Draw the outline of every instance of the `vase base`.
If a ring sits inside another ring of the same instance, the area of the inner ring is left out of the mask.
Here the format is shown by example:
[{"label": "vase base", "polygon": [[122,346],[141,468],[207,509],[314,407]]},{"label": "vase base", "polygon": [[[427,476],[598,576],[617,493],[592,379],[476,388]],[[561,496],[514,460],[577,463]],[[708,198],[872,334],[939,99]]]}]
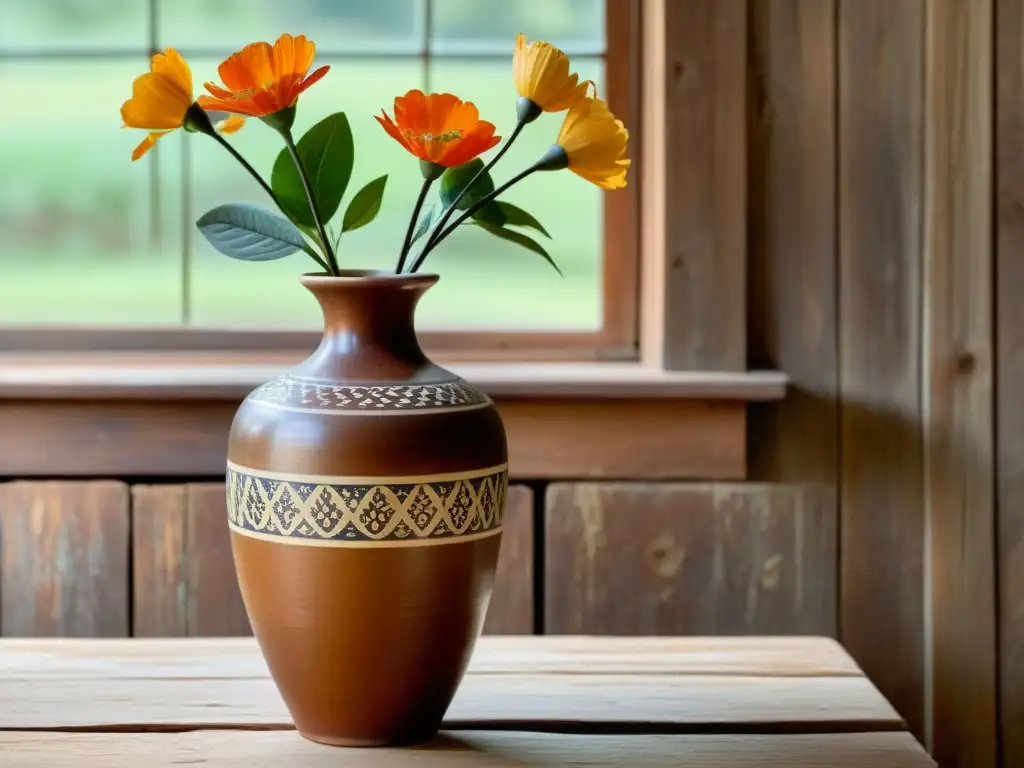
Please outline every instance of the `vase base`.
[{"label": "vase base", "polygon": [[356,748],[412,747],[424,744],[432,740],[436,734],[436,732],[411,736],[407,738],[391,739],[364,739],[311,734],[299,730],[299,735],[310,741],[328,746]]}]

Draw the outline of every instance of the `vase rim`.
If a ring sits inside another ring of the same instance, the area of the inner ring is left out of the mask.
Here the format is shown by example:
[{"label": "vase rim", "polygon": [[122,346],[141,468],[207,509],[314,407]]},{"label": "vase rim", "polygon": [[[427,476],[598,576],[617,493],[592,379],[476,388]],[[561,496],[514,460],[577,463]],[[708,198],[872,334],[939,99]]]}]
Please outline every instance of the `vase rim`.
[{"label": "vase rim", "polygon": [[439,275],[434,273],[396,274],[389,270],[353,269],[344,269],[339,271],[339,275],[329,275],[323,272],[301,274],[299,280],[305,286],[310,287],[347,284],[354,285],[371,285],[429,286],[439,281]]}]

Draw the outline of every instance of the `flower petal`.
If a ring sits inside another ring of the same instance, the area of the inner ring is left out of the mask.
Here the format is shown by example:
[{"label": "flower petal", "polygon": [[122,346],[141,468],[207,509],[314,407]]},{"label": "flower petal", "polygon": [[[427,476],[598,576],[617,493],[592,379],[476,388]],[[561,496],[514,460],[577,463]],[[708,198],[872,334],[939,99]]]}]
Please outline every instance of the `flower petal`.
[{"label": "flower petal", "polygon": [[316,48],[315,44],[303,35],[295,37],[285,33],[278,38],[273,47],[272,58],[273,72],[277,80],[289,75],[298,75],[299,81],[305,76],[312,64],[315,54]]},{"label": "flower petal", "polygon": [[166,132],[162,131],[150,132],[147,137],[133,150],[131,157],[132,162],[136,161],[146,154]]},{"label": "flower petal", "polygon": [[219,133],[227,135],[236,133],[243,128],[246,122],[246,118],[236,114],[234,114],[216,124],[216,129]]},{"label": "flower petal", "polygon": [[152,58],[151,71],[163,75],[178,86],[184,98],[191,102],[193,90],[192,75],[188,65],[179,53],[175,49],[168,47],[163,54],[155,54]]}]

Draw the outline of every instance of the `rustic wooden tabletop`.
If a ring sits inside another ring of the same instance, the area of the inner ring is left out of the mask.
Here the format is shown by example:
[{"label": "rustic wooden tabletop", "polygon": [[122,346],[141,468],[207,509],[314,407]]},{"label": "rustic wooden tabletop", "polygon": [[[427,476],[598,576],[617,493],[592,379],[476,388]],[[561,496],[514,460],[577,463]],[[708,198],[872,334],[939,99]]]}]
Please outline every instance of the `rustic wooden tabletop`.
[{"label": "rustic wooden tabletop", "polygon": [[822,638],[649,638],[483,637],[445,723],[443,734],[427,746],[401,750],[344,750],[311,743],[296,735],[253,639],[124,640],[0,640],[0,765],[13,767],[111,768],[172,765],[325,767],[478,766],[485,768],[569,765],[709,768],[723,766],[786,766],[814,768],[916,768],[934,765],[891,707],[837,642]]}]

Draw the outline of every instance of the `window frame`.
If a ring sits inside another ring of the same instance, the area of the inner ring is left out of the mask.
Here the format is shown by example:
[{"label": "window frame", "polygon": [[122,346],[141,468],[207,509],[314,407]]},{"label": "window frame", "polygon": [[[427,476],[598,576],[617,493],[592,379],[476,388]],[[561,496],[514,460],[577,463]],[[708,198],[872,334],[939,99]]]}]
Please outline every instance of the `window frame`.
[{"label": "window frame", "polygon": [[[639,331],[638,308],[640,254],[639,211],[640,101],[641,3],[630,0],[605,0],[606,32],[605,62],[606,84],[603,95],[611,108],[630,127],[632,164],[629,187],[604,196],[602,274],[602,327],[592,331],[478,331],[471,329],[420,332],[420,339],[427,353],[443,360],[498,361],[588,361],[603,360],[634,361],[639,359]],[[320,331],[230,330],[197,326],[104,326],[76,325],[0,325],[0,352],[67,352],[198,351],[287,352],[311,349],[320,338]]]}]

